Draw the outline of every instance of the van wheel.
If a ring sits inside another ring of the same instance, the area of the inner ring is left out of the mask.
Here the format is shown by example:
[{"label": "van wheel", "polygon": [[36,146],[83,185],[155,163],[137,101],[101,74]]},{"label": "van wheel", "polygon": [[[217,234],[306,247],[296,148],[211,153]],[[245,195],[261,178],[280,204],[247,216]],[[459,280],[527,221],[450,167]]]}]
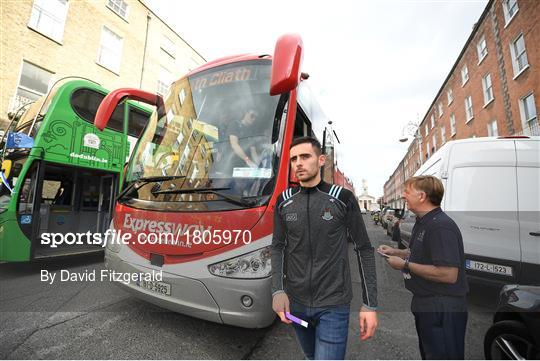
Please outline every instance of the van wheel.
[{"label": "van wheel", "polygon": [[540,355],[538,348],[525,325],[521,322],[513,320],[498,321],[488,329],[484,339],[484,351],[486,360],[499,359],[507,360],[516,359],[537,359]]}]

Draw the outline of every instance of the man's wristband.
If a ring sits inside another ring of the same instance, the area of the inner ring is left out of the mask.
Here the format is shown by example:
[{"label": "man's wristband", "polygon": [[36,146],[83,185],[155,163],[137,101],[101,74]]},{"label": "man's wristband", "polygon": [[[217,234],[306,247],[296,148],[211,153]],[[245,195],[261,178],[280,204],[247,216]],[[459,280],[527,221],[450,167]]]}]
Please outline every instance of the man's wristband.
[{"label": "man's wristband", "polygon": [[405,259],[404,270],[408,272],[410,271],[409,264],[409,257],[408,257]]}]

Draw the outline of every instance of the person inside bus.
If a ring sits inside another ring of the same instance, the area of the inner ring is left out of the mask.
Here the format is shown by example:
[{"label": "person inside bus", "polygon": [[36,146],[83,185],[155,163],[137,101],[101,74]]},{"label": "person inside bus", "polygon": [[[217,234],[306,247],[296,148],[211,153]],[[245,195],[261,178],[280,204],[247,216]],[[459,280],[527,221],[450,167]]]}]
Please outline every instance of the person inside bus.
[{"label": "person inside bus", "polygon": [[258,155],[255,145],[252,141],[253,129],[259,114],[251,108],[246,111],[241,119],[231,121],[227,129],[227,134],[229,134],[229,141],[232,149],[235,155],[230,165],[233,169],[246,167],[257,168]]},{"label": "person inside bus", "polygon": [[67,181],[62,181],[60,186],[55,196],[52,204],[57,205],[71,205],[72,183]]}]

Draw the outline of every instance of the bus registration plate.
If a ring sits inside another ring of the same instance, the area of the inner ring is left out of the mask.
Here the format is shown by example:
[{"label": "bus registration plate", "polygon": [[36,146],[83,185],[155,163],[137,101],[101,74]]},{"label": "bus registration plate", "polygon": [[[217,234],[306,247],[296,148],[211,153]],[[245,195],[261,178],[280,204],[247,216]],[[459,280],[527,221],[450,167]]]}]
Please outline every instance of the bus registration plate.
[{"label": "bus registration plate", "polygon": [[171,285],[167,283],[163,282],[155,281],[149,281],[141,280],[136,283],[140,287],[159,294],[166,295],[170,296],[171,292]]},{"label": "bus registration plate", "polygon": [[502,275],[508,276],[512,276],[513,272],[512,271],[512,267],[483,262],[480,262],[466,259],[466,268],[470,270],[485,272]]}]

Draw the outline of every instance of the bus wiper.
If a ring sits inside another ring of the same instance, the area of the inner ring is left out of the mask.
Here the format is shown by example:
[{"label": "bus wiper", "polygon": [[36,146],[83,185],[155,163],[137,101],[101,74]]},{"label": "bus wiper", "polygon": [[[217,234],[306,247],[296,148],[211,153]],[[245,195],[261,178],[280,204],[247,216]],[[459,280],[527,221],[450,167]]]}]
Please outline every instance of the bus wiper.
[{"label": "bus wiper", "polygon": [[214,194],[221,197],[227,201],[241,206],[248,207],[256,205],[258,201],[251,199],[247,199],[242,197],[238,197],[230,195],[221,192],[219,191],[231,189],[227,187],[223,187],[221,188],[202,188],[182,189],[162,190],[153,192],[154,195],[163,194],[191,194],[195,193],[202,194]]},{"label": "bus wiper", "polygon": [[144,177],[140,178],[134,181],[128,186],[118,195],[117,200],[121,199],[127,194],[133,190],[137,191],[146,184],[153,182],[160,182],[177,179],[185,178],[185,175],[176,175],[172,176],[164,176]]}]

